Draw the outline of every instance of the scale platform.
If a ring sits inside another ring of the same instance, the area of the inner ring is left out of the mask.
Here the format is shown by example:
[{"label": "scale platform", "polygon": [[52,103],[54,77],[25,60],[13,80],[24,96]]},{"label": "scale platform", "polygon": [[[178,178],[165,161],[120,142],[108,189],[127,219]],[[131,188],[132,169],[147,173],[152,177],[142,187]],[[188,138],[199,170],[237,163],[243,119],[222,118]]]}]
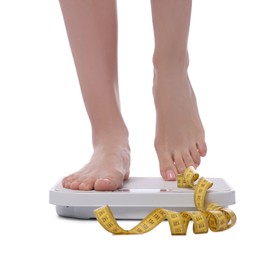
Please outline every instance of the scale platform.
[{"label": "scale platform", "polygon": [[[124,184],[123,188],[113,191],[83,191],[66,189],[62,187],[61,181],[56,184],[49,192],[49,200],[50,204],[56,205],[56,211],[59,216],[82,219],[94,219],[94,210],[104,205],[109,205],[116,219],[142,219],[156,208],[163,208],[179,212],[186,211],[195,210],[194,199],[194,189],[177,188],[177,181],[165,181],[160,177],[130,177]],[[208,192],[206,198],[206,202],[214,202],[224,207],[235,204],[235,192],[229,184],[224,180],[220,178],[206,178],[214,184]]]}]

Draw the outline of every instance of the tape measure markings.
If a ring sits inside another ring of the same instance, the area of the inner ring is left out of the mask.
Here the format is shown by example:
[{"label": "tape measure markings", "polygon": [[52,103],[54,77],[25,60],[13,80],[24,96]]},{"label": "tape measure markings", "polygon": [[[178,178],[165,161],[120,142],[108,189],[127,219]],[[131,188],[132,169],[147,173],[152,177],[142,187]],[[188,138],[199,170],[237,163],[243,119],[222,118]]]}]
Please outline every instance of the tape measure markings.
[{"label": "tape measure markings", "polygon": [[184,172],[177,175],[177,188],[194,188],[194,201],[197,211],[184,211],[179,213],[177,212],[161,208],[157,208],[150,213],[133,228],[129,230],[125,230],[119,226],[111,210],[108,205],[102,207],[95,210],[94,211],[95,216],[99,223],[109,232],[116,235],[125,234],[143,234],[149,232],[157,226],[163,221],[167,219],[170,227],[171,235],[186,235],[190,221],[193,221],[193,232],[196,234],[207,233],[209,229],[214,232],[223,231],[232,227],[236,222],[236,215],[231,209],[222,207],[215,203],[209,203],[205,209],[205,200],[208,189],[212,187],[213,183],[202,177],[199,180],[199,175],[193,167],[188,167]]}]

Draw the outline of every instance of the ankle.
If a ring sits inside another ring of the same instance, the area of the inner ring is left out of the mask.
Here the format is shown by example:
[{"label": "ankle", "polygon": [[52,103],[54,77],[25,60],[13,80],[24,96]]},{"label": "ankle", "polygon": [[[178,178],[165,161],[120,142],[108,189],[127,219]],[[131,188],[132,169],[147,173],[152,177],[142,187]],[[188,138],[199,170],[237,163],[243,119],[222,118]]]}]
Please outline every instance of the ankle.
[{"label": "ankle", "polygon": [[129,144],[127,139],[126,143],[124,140],[110,140],[106,139],[101,142],[101,141],[94,145],[94,152],[92,156],[91,160],[97,156],[101,156],[103,159],[105,155],[105,160],[106,160],[114,158],[118,161],[122,161],[126,166],[130,166],[130,149]]},{"label": "ankle", "polygon": [[115,149],[121,148],[130,152],[128,130],[126,133],[118,134],[114,133],[116,132],[106,134],[103,132],[102,134],[96,135],[94,133],[93,139],[92,137],[93,142],[93,146],[94,150],[101,148],[100,149],[106,148]]},{"label": "ankle", "polygon": [[153,55],[153,62],[155,75],[158,76],[165,75],[166,73],[169,74],[183,73],[187,73],[188,68],[189,64],[189,58],[188,53],[186,50],[178,51],[174,51],[173,49],[169,51],[160,52],[155,50],[154,54]]},{"label": "ankle", "polygon": [[129,136],[129,132],[124,122],[121,124],[117,125],[116,121],[115,123],[109,126],[99,127],[92,128],[92,139],[93,145],[94,147],[99,145],[108,144],[121,144],[125,145],[128,144]]}]

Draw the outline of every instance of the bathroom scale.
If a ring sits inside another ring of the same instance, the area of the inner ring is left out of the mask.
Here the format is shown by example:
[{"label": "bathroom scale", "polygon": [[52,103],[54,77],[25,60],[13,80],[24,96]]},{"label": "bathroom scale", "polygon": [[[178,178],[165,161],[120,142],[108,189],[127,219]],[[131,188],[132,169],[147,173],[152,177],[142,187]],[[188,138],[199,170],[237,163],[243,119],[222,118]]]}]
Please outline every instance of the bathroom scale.
[{"label": "bathroom scale", "polygon": [[[177,181],[165,181],[160,177],[130,177],[124,184],[122,188],[115,191],[88,191],[72,190],[63,188],[61,180],[49,191],[49,202],[56,206],[56,211],[59,216],[64,217],[83,219],[95,219],[94,210],[108,204],[116,219],[142,219],[148,215],[151,211],[157,208],[163,208],[179,212],[195,210],[194,199],[194,190],[190,188],[177,188]],[[231,186],[222,178],[206,178],[214,184],[208,191],[206,197],[206,203],[214,202],[224,207],[235,204],[235,192]]]}]

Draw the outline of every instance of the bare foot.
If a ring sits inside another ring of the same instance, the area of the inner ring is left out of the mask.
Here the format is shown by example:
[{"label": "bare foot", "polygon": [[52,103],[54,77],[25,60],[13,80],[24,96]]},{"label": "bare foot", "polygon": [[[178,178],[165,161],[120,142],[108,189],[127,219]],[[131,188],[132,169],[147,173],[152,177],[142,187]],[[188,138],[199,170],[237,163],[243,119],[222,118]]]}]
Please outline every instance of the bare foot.
[{"label": "bare foot", "polygon": [[206,155],[207,148],[206,147],[204,130],[200,118],[198,111],[195,95],[188,78],[187,73],[181,73],[176,71],[175,73],[171,72],[167,77],[166,73],[158,74],[160,73],[155,74],[153,90],[157,116],[156,119],[156,130],[155,147],[159,161],[161,174],[164,180],[176,180],[176,174],[183,171],[186,167],[191,166],[197,167],[200,163],[201,159],[200,157]]},{"label": "bare foot", "polygon": [[122,187],[124,180],[128,179],[129,175],[130,159],[130,151],[128,146],[121,146],[112,144],[99,146],[94,149],[94,153],[90,161],[80,170],[64,178],[62,182],[64,187],[75,190],[107,190],[112,191]]}]

